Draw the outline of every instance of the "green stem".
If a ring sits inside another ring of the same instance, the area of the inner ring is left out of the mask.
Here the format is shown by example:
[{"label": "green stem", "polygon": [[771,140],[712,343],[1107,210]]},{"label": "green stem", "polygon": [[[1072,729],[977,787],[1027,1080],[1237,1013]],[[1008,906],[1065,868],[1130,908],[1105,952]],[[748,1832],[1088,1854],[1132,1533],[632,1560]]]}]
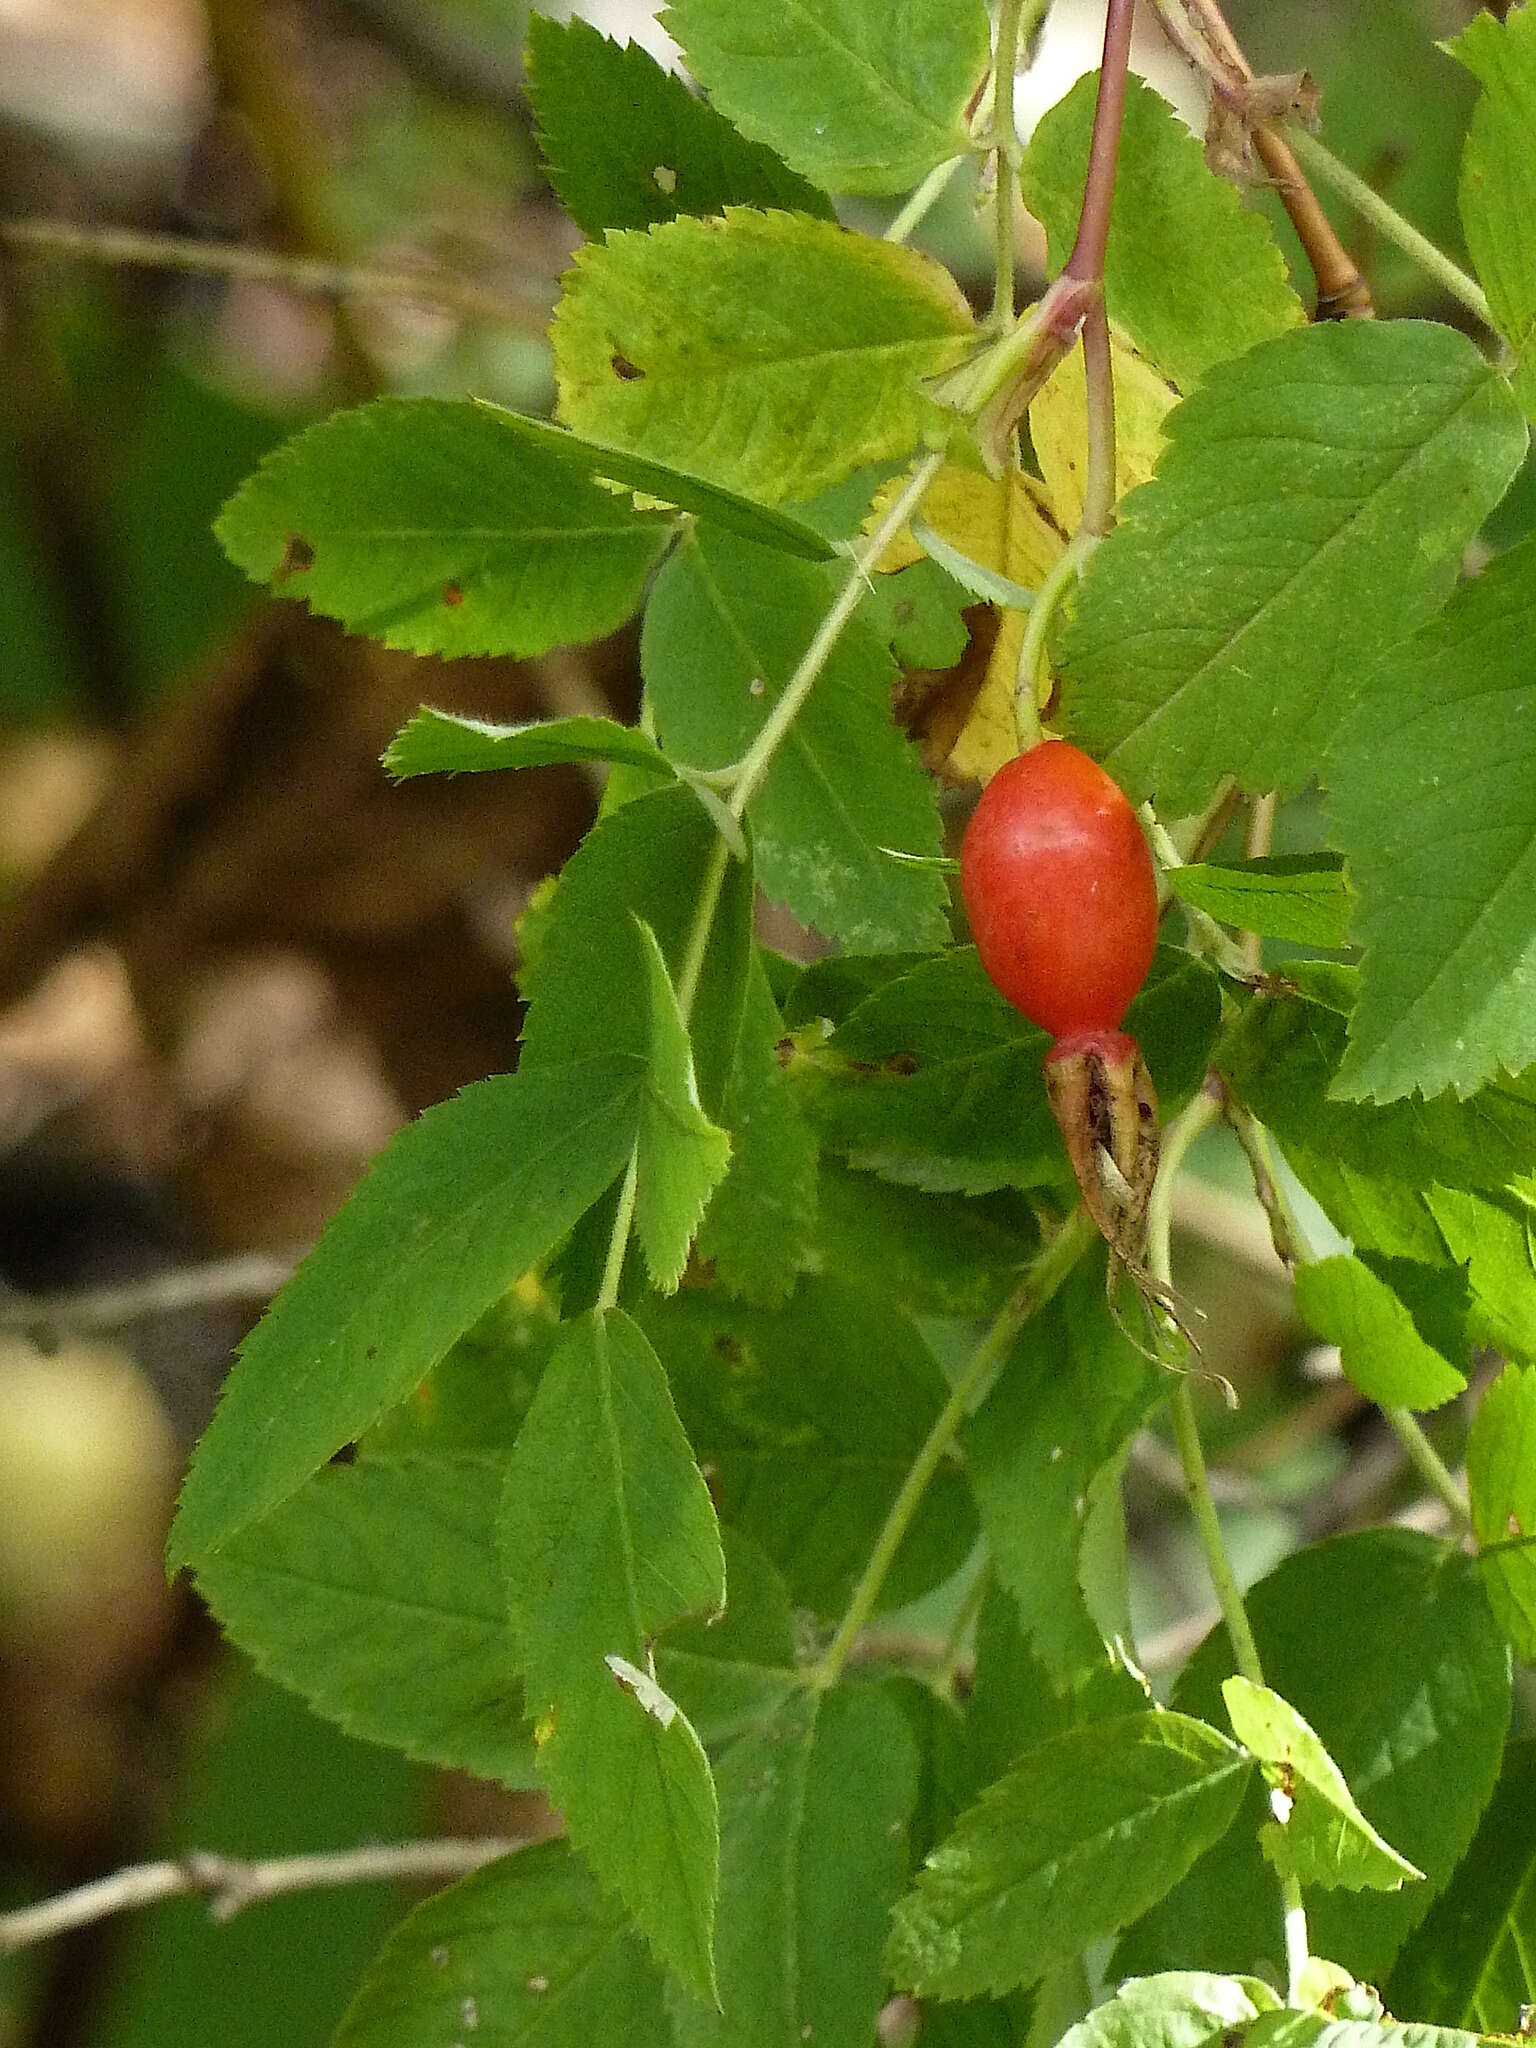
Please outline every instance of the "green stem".
[{"label": "green stem", "polygon": [[960,168],[968,160],[963,156],[956,156],[936,166],[914,190],[884,231],[883,240],[899,244],[905,242],[941,197]]},{"label": "green stem", "polygon": [[[1171,1404],[1171,1418],[1193,1520],[1231,1644],[1238,1672],[1253,1684],[1264,1685],[1262,1664],[1241,1592],[1227,1552],[1211,1488],[1192,1397],[1190,1376],[1184,1372],[1177,1380]],[[1154,1278],[1166,1287],[1171,1285],[1171,1214],[1173,1185],[1193,1142],[1221,1113],[1216,1098],[1202,1092],[1170,1127],[1148,1216],[1148,1263]],[[1287,1875],[1280,1879],[1290,2002],[1298,2004],[1301,1975],[1309,1955],[1304,1903],[1298,1881]]]},{"label": "green stem", "polygon": [[1488,300],[1476,281],[1366,183],[1329,151],[1322,142],[1298,124],[1288,122],[1285,135],[1299,161],[1314,176],[1345,199],[1382,234],[1405,252],[1419,267],[1493,331],[1498,331]]},{"label": "green stem", "polygon": [[1446,1507],[1454,1523],[1465,1530],[1473,1525],[1469,1502],[1450,1471],[1433,1446],[1412,1412],[1402,1406],[1384,1406],[1382,1412],[1411,1464],[1429,1489]]},{"label": "green stem", "polygon": [[1020,23],[1024,0],[1000,0],[994,55],[993,131],[995,140],[995,272],[993,319],[1002,328],[1012,324],[1015,312],[1015,199],[1020,151],[1015,112],[1015,79]]},{"label": "green stem", "polygon": [[907,1473],[831,1643],[808,1675],[808,1683],[823,1689],[836,1683],[856,1640],[873,1613],[889,1571],[933,1477],[980,1392],[996,1372],[1023,1326],[1046,1306],[1098,1235],[1090,1218],[1079,1207],[1039,1254],[971,1357]]},{"label": "green stem", "polygon": [[1079,530],[1042,581],[1029,612],[1018,661],[1014,703],[1015,721],[1021,748],[1027,750],[1042,738],[1036,687],[1051,622],[1068,589],[1077,580],[1098,544],[1098,536]]},{"label": "green stem", "polygon": [[739,820],[759,788],[778,749],[788,733],[869,584],[870,573],[915,512],[946,461],[943,450],[925,454],[865,544],[854,553],[848,576],[753,744],[737,765],[730,801],[731,811]]},{"label": "green stem", "polygon": [[984,1559],[956,1609],[946,1633],[938,1662],[931,1676],[932,1688],[946,1698],[952,1692],[956,1673],[964,1653],[967,1636],[984,1602],[990,1581],[990,1566]]},{"label": "green stem", "polygon": [[676,982],[676,992],[680,1013],[685,1026],[690,1020],[715,915],[732,856],[728,842],[717,833],[705,871],[683,960]]}]

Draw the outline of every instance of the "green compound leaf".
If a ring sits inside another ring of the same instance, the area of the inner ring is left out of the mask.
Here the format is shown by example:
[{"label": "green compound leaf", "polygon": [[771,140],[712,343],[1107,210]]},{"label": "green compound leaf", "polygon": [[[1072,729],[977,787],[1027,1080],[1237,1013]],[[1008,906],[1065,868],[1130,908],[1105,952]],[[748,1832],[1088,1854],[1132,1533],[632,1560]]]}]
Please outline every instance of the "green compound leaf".
[{"label": "green compound leaf", "polygon": [[1090,1511],[1104,1492],[1115,1489],[1130,1441],[1168,1392],[1166,1372],[1142,1357],[1117,1330],[1106,1305],[1102,1261],[1085,1261],[1047,1310],[1027,1323],[993,1392],[965,1427],[965,1456],[998,1581],[1017,1600],[1025,1632],[1058,1690],[1070,1690],[1092,1668],[1107,1662],[1101,1631],[1090,1618],[1082,1583],[1083,1551]]},{"label": "green compound leaf", "polygon": [[1361,982],[1354,970],[1331,965],[1325,969],[1295,970],[1304,993],[1255,1001],[1221,1051],[1220,1066],[1240,1098],[1286,1143],[1291,1139],[1369,1176],[1392,1177],[1422,1189],[1437,1183],[1450,1187],[1500,1189],[1536,1156],[1536,1092],[1526,1080],[1496,1080],[1465,1102],[1411,1098],[1380,1105],[1337,1099],[1332,1090],[1346,1056],[1346,1018]]},{"label": "green compound leaf", "polygon": [[215,530],[227,554],[247,575],[395,649],[451,656],[505,654],[525,656],[610,633],[633,614],[674,527],[670,513],[637,512],[629,498],[604,487],[546,428],[491,408],[444,400],[391,398],[336,415],[282,444],[242,486],[221,514]]},{"label": "green compound leaf", "polygon": [[[874,631],[856,617],[844,631],[749,809],[758,879],[769,896],[788,905],[798,917],[862,953],[936,947],[948,937],[944,877],[893,858],[883,848],[931,856],[942,848],[935,792],[915,750],[894,723],[890,705],[897,669]],[[684,540],[658,581],[647,611],[641,647],[642,666],[663,741],[670,751],[700,767],[725,766],[744,753],[775,706],[829,606],[837,581],[831,572],[796,565],[736,537],[697,531]]]},{"label": "green compound leaf", "polygon": [[747,135],[770,145],[799,170],[829,191],[885,193],[915,185],[930,168],[970,147],[963,117],[989,58],[988,22],[980,0],[905,0],[895,9],[881,0],[767,0],[748,9],[731,0],[671,0],[660,19],[682,46],[690,68],[718,107]]},{"label": "green compound leaf", "polygon": [[809,497],[864,464],[902,459],[941,416],[918,382],[956,364],[973,344],[973,317],[948,272],[922,255],[803,216],[732,209],[721,219],[677,219],[644,233],[618,233],[580,252],[551,327],[562,418],[577,431],[698,473],[768,504]]},{"label": "green compound leaf", "polygon": [[423,706],[392,739],[382,758],[384,769],[397,781],[435,773],[485,772],[548,765],[599,761],[625,765],[644,773],[670,779],[674,771],[653,742],[637,729],[600,716],[581,715],[509,725]]},{"label": "green compound leaf", "polygon": [[588,2048],[597,2040],[616,2048],[653,2048],[667,2037],[661,1976],[619,1902],[606,1896],[566,1843],[548,1842],[499,1860],[420,1904],[392,1933],[366,1976],[335,2037],[334,2048],[402,2048],[403,2042],[478,2041],[491,2048]]},{"label": "green compound leaf", "polygon": [[1280,1873],[1307,1885],[1393,1891],[1424,1874],[1388,1845],[1358,1810],[1344,1777],[1312,1729],[1288,1702],[1266,1687],[1234,1675],[1221,1687],[1235,1735],[1259,1760],[1271,1792],[1272,1819],[1261,1829],[1261,1846]]},{"label": "green compound leaf", "polygon": [[694,1235],[708,1199],[727,1171],[731,1150],[729,1135],[708,1119],[700,1106],[691,1045],[661,950],[650,927],[637,917],[634,921],[644,956],[650,1036],[650,1069],[641,1109],[638,1140],[635,1224],[653,1284],[661,1293],[673,1292],[680,1280]]},{"label": "green compound leaf", "polygon": [[786,1300],[808,1255],[818,1207],[818,1161],[816,1141],[795,1100],[777,1050],[784,1030],[758,953],[753,956],[740,1028],[718,1115],[732,1135],[731,1168],[708,1208],[698,1239],[699,1258],[708,1261],[720,1286],[755,1303],[772,1306]]},{"label": "green compound leaf", "polygon": [[1239,863],[1198,863],[1166,870],[1167,879],[1176,897],[1226,924],[1307,947],[1336,950],[1348,944],[1351,896],[1341,857],[1323,854],[1273,856]]},{"label": "green compound leaf", "polygon": [[1113,1998],[1063,2035],[1059,2048],[1221,2048],[1262,2012],[1275,2010],[1280,2002],[1269,1986],[1256,1978],[1221,1977],[1200,1973],[1170,1972],[1122,1983]]},{"label": "green compound leaf", "polygon": [[1536,14],[1526,5],[1512,8],[1501,25],[1491,16],[1477,15],[1458,39],[1443,45],[1479,79],[1483,89],[1472,115],[1461,167],[1459,205],[1467,243],[1497,322],[1520,358],[1513,383],[1528,414],[1536,417],[1536,166],[1529,143],[1536,128]]},{"label": "green compound leaf", "polygon": [[405,1397],[516,1279],[549,1253],[621,1172],[634,1145],[645,1069],[639,1058],[621,1055],[490,1079],[427,1112],[390,1142],[246,1342],[189,1470],[168,1544],[168,1563],[204,1565],[237,1531],[287,1498],[317,1469]]},{"label": "green compound leaf", "polygon": [[771,150],[751,142],[636,43],[617,44],[577,17],[561,23],[536,13],[529,21],[527,90],[536,118],[539,143],[554,190],[583,233],[596,240],[608,229],[641,229],[679,215],[715,215],[734,203],[832,217],[825,194],[789,169]]},{"label": "green compound leaf", "polygon": [[1466,1377],[1420,1335],[1411,1313],[1385,1280],[1355,1258],[1338,1256],[1303,1264],[1295,1274],[1296,1302],[1301,1314],[1320,1337],[1339,1348],[1346,1376],[1371,1400],[1380,1405],[1432,1410],[1465,1390]]},{"label": "green compound leaf", "polygon": [[1126,500],[1121,523],[1092,560],[1060,650],[1066,703],[1074,732],[1128,790],[1176,816],[1201,808],[1228,773],[1249,791],[1297,791],[1313,774],[1365,667],[1442,602],[1454,582],[1461,549],[1502,494],[1525,453],[1528,432],[1509,392],[1469,340],[1442,326],[1408,321],[1331,323],[1294,330],[1214,368],[1202,387],[1167,417],[1168,445],[1156,479]]},{"label": "green compound leaf", "polygon": [[534,1720],[539,1773],[566,1820],[570,1838],[606,1884],[616,1888],[660,1958],[703,1997],[714,1998],[713,1938],[718,1840],[715,1796],[705,1755],[689,1722],[650,1675],[651,1644],[671,1624],[720,1609],[725,1596],[724,1566],[714,1512],[655,1356],[636,1324],[615,1309],[582,1317],[547,1369],[508,1466],[501,1521],[502,1552],[514,1622],[521,1639],[528,1709]]},{"label": "green compound leaf", "polygon": [[897,1905],[888,1959],[898,1981],[923,1997],[961,1998],[1029,1983],[1124,1924],[1165,1893],[1233,1822],[1251,1769],[1250,1758],[1213,1728],[1182,1715],[1150,1710],[1072,1730],[1028,1754],[964,1816]]},{"label": "green compound leaf", "polygon": [[1496,1791],[1464,1861],[1383,1988],[1391,2009],[1417,2012],[1432,2023],[1511,2035],[1519,2027],[1522,2008],[1536,2002],[1536,1836],[1530,1821],[1536,1809],[1536,1741],[1524,1740],[1509,1745]]},{"label": "green compound leaf", "polygon": [[1468,1441],[1467,1472],[1475,1535],[1483,1549],[1480,1561],[1484,1586],[1492,1611],[1522,1661],[1536,1664],[1536,1372],[1507,1364],[1483,1396]]},{"label": "green compound leaf", "polygon": [[882,1956],[889,1911],[907,1875],[907,1825],[917,1793],[918,1757],[902,1713],[883,1692],[862,1686],[797,1692],[760,1728],[735,1743],[717,1769],[722,1841],[718,1953],[720,2010],[680,1998],[671,2000],[677,2048],[866,2048],[873,2039],[885,1988]]},{"label": "green compound leaf", "polygon": [[[787,1070],[825,1144],[858,1166],[930,1191],[982,1193],[1004,1187],[1070,1186],[1066,1156],[1045,1096],[1041,1066],[1050,1041],[1009,1005],[985,976],[973,948],[952,948],[877,987],[826,1039],[816,1025],[799,1035]],[[1198,1084],[1216,1029],[1220,999],[1214,975],[1184,952],[1162,955],[1124,1026],[1141,1042],[1166,1115]],[[796,993],[795,1009],[816,1014],[816,997],[829,993],[828,978],[818,976]],[[851,979],[861,972],[857,963],[842,962]]]},{"label": "green compound leaf", "polygon": [[[1371,1825],[1426,1874],[1426,1882],[1391,1892],[1313,1891],[1307,1898],[1311,1951],[1335,1960],[1359,1980],[1378,1984],[1467,1849],[1498,1773],[1510,1712],[1509,1655],[1484,1599],[1478,1565],[1447,1542],[1400,1530],[1378,1530],[1335,1539],[1295,1554],[1249,1591],[1245,1599],[1268,1681],[1318,1733]],[[1284,1965],[1275,1875],[1259,1851],[1257,1832],[1267,1817],[1263,1787],[1256,1787],[1236,1827],[1164,1901],[1127,1933],[1111,1961],[1112,1975],[1165,1966],[1274,1973]],[[1175,1687],[1174,1703],[1185,1712],[1221,1713],[1221,1683],[1233,1673],[1230,1645],[1219,1627],[1208,1637]]]},{"label": "green compound leaf", "polygon": [[[839,1617],[905,1478],[948,1396],[947,1382],[914,1325],[877,1292],[829,1278],[804,1278],[783,1311],[757,1310],[698,1287],[643,1306],[640,1317],[667,1369],[688,1435],[710,1476],[721,1518],[754,1540],[782,1572],[797,1604],[825,1617]],[[929,1591],[963,1563],[978,1530],[968,1488],[959,1469],[945,1465],[928,1488],[883,1588],[882,1608],[899,1607]]]},{"label": "green compound leaf", "polygon": [[1346,1096],[1392,1099],[1410,1092],[1469,1094],[1502,1067],[1516,1072],[1536,1062],[1536,690],[1529,653],[1536,628],[1536,544],[1535,539],[1509,551],[1454,595],[1442,614],[1386,657],[1367,679],[1355,710],[1334,742],[1326,772],[1331,815],[1359,897],[1353,929],[1364,950],[1362,987],[1337,1088]]},{"label": "green compound leaf", "polygon": [[413,1757],[521,1786],[534,1784],[532,1742],[525,1720],[495,1535],[502,1467],[498,1459],[459,1456],[364,1462],[319,1472],[281,1507],[241,1533],[197,1572],[198,1588],[229,1637],[267,1674],[298,1692],[350,1734],[399,1748]]},{"label": "green compound leaf", "polygon": [[[1209,169],[1199,140],[1157,92],[1132,73],[1128,85],[1105,264],[1107,311],[1137,345],[1182,391],[1192,388],[1214,365],[1303,322],[1306,313],[1287,280],[1283,255],[1261,216],[1244,205],[1233,185]],[[1047,230],[1049,271],[1059,273],[1072,249],[1081,207],[1098,82],[1097,71],[1086,74],[1038,124],[1026,151],[1021,173],[1024,201]]]}]

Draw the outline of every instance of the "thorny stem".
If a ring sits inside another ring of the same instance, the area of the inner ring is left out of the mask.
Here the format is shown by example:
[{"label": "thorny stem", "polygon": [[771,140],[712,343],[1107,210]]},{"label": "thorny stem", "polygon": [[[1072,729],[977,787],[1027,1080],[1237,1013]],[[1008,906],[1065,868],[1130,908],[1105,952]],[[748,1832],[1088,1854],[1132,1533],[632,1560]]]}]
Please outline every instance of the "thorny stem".
[{"label": "thorny stem", "polygon": [[[1260,1656],[1221,1530],[1193,1404],[1190,1374],[1177,1377],[1171,1405],[1171,1418],[1193,1520],[1240,1674],[1258,1686],[1265,1684]],[[1204,1091],[1193,1100],[1165,1135],[1161,1165],[1148,1213],[1148,1262],[1152,1275],[1164,1288],[1171,1287],[1171,1211],[1173,1187],[1191,1145],[1222,1113],[1215,1097]],[[1305,1911],[1299,1884],[1293,1876],[1280,1878],[1290,2002],[1298,2004],[1300,1979],[1309,1954]]]},{"label": "thorny stem", "polygon": [[1297,157],[1322,183],[1332,188],[1388,239],[1397,245],[1424,271],[1489,328],[1498,331],[1487,298],[1476,282],[1419,230],[1413,226],[1380,195],[1329,151],[1322,142],[1297,125],[1288,130],[1288,139]]},{"label": "thorny stem", "polygon": [[818,1689],[834,1686],[856,1641],[873,1612],[890,1569],[932,1479],[978,1395],[999,1368],[1022,1328],[1049,1303],[1087,1249],[1097,1240],[1097,1232],[1085,1209],[1077,1208],[1038,1255],[1025,1276],[972,1355],[906,1475],[831,1643],[806,1680]]},{"label": "thorny stem", "polygon": [[223,277],[284,287],[294,291],[341,299],[391,299],[430,304],[465,317],[487,319],[542,335],[548,325],[548,309],[535,302],[436,270],[375,269],[317,257],[200,241],[196,238],[113,228],[100,228],[46,219],[0,221],[0,244],[20,251],[103,263]]}]

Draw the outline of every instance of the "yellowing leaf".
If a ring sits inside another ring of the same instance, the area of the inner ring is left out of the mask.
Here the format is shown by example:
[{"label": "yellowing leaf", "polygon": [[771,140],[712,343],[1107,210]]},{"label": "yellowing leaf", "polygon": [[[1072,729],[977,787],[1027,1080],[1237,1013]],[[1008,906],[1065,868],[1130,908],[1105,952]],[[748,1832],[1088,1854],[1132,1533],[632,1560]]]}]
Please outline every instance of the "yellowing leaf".
[{"label": "yellowing leaf", "polygon": [[[1029,406],[1030,435],[1044,480],[1047,501],[1058,524],[1070,534],[1082,520],[1087,442],[1087,404],[1082,352],[1074,350],[1059,366]],[[1116,416],[1116,500],[1151,478],[1163,447],[1162,423],[1179,398],[1177,392],[1128,342],[1113,334],[1111,344]]]}]

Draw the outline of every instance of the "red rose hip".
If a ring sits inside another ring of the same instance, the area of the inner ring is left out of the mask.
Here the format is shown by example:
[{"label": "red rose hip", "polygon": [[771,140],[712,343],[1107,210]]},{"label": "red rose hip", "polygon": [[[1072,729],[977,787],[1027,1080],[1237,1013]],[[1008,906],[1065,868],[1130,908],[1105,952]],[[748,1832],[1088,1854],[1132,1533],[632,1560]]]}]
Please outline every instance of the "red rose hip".
[{"label": "red rose hip", "polygon": [[982,965],[998,989],[1033,1022],[1050,1034],[1115,1030],[1150,969],[1156,942],[1158,903],[1151,854],[1132,805],[1104,769],[1068,742],[1049,739],[1009,762],[989,782],[967,828],[961,851],[961,888]]}]

